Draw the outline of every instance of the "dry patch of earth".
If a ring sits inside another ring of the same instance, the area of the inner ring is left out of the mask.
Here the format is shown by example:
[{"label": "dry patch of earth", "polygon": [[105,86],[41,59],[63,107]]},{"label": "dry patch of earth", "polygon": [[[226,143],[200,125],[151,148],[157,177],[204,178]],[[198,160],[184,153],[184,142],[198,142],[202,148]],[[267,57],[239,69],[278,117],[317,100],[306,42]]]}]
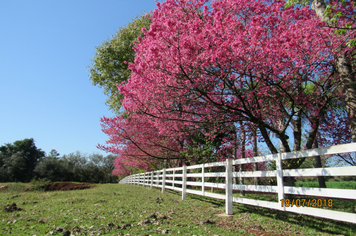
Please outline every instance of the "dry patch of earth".
[{"label": "dry patch of earth", "polygon": [[9,187],[6,185],[2,186],[0,186],[0,191],[7,189]]},{"label": "dry patch of earth", "polygon": [[47,191],[60,191],[77,190],[93,188],[94,186],[93,184],[87,183],[79,183],[63,182],[60,182],[56,183],[46,183],[43,187],[44,190]]}]

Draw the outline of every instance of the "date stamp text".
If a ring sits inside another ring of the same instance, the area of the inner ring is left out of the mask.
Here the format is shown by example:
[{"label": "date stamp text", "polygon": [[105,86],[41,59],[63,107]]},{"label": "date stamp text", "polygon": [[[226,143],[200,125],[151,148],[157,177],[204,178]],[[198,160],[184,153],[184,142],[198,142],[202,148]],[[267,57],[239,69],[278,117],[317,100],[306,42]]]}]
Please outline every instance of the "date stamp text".
[{"label": "date stamp text", "polygon": [[333,199],[280,199],[281,205],[281,207],[304,207],[332,207],[333,205]]}]

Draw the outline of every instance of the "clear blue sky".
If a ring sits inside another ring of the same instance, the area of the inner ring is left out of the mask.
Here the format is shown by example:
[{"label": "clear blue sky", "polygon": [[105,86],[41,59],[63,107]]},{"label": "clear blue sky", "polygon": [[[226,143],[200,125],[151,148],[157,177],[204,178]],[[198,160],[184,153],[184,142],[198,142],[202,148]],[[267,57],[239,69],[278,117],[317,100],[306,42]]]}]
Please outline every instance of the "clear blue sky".
[{"label": "clear blue sky", "polygon": [[49,153],[51,149],[55,149],[62,155],[77,151],[88,154],[94,153],[107,154],[96,148],[97,143],[104,144],[108,138],[101,130],[100,121],[101,116],[114,116],[105,105],[106,97],[100,88],[93,86],[89,78],[88,68],[95,53],[95,47],[101,45],[103,41],[115,34],[119,27],[128,24],[135,16],[156,9],[155,0],[62,0],[58,1],[52,0],[0,0],[0,131],[0,145],[28,138],[34,138],[37,147]]}]

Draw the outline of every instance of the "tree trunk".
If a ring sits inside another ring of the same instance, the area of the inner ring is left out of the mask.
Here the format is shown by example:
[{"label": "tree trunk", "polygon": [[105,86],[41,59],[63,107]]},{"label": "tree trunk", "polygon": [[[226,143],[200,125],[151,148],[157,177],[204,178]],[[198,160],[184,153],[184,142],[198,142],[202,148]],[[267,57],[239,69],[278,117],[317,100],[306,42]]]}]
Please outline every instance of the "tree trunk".
[{"label": "tree trunk", "polygon": [[[241,158],[245,158],[245,153],[246,137],[246,133],[244,129],[242,130],[242,134],[241,151]],[[241,173],[242,172],[244,168],[243,169],[244,165],[242,164],[240,164],[239,172]],[[241,175],[240,176],[240,184],[243,185],[244,183],[244,178],[241,177]],[[240,191],[240,196],[245,196],[245,191],[243,190]],[[241,128],[242,126],[242,121],[241,123]]]},{"label": "tree trunk", "polygon": [[[295,186],[295,178],[293,177],[285,177],[283,178],[284,186]],[[280,153],[284,153],[284,152],[288,151],[284,145],[281,139],[280,141]],[[294,195],[289,194],[285,194],[285,197],[289,199],[293,199],[294,197]],[[284,122],[282,119],[278,122],[280,122],[280,127],[282,127],[284,126]],[[289,160],[287,160],[283,162],[287,164],[288,167],[288,163],[289,165],[291,161]]]},{"label": "tree trunk", "polygon": [[345,54],[340,56],[336,59],[337,61],[337,70],[340,76],[342,83],[343,87],[343,91],[345,98],[345,102],[346,110],[348,115],[349,123],[349,128],[351,132],[351,134],[352,142],[356,142],[356,83],[354,75],[352,71],[351,62],[350,64],[350,60]]},{"label": "tree trunk", "polygon": [[[317,177],[319,184],[319,188],[326,188],[326,185],[324,176],[317,176]],[[314,159],[315,159],[315,163],[314,167],[317,168],[322,168],[322,166],[321,157],[319,156],[315,156]],[[318,142],[316,137],[315,142],[315,148],[318,148]]]},{"label": "tree trunk", "polygon": [[[284,185],[287,186],[295,186],[295,178],[293,177],[285,177],[283,178],[284,180]],[[281,144],[280,152],[283,153],[285,152],[285,149],[283,144],[281,141],[280,146]],[[286,195],[287,198],[293,198],[293,195],[288,195],[288,196]]]},{"label": "tree trunk", "polygon": [[[253,149],[253,155],[255,158],[258,154],[257,141],[257,129],[253,130],[253,135],[252,133],[253,139],[252,147]],[[254,177],[254,185],[258,185],[259,183],[259,179],[258,177]],[[254,171],[258,171],[258,163],[254,163]]]},{"label": "tree trunk", "polygon": [[[340,77],[342,85],[343,92],[345,97],[345,102],[346,110],[348,115],[349,123],[349,127],[351,134],[352,142],[356,142],[356,82],[355,77],[352,71],[352,68],[349,56],[344,53],[340,55],[341,49],[340,47],[337,52],[339,55],[336,55],[335,62],[336,60],[336,70]],[[326,5],[324,0],[314,0],[312,4],[312,9],[316,12],[320,19],[330,25],[330,19],[324,16],[325,8],[326,10]]]},{"label": "tree trunk", "polygon": [[167,159],[165,159],[163,165],[166,170],[167,167]]},{"label": "tree trunk", "polygon": [[[236,160],[237,158],[237,145],[236,142],[234,148],[233,153],[234,151],[233,155],[233,159]],[[238,184],[239,182],[238,178],[239,180],[239,178],[235,176],[233,179],[233,184]],[[238,172],[239,170],[238,166],[236,165],[234,165],[234,172]]]}]

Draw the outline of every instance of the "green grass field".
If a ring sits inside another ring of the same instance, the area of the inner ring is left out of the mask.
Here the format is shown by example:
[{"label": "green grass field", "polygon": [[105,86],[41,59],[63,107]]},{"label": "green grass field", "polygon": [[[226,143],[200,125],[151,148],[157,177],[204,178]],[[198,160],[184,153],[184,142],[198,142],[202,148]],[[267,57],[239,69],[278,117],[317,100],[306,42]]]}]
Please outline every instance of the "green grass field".
[{"label": "green grass field", "polygon": [[[328,188],[347,189],[356,189],[356,181],[341,181],[339,182],[326,182],[327,189]],[[319,186],[318,182],[296,182],[296,186],[299,187],[319,187]]]},{"label": "green grass field", "polygon": [[[0,235],[66,235],[62,232],[69,231],[74,235],[160,235],[164,234],[173,235],[272,235],[356,235],[356,225],[296,214],[238,204],[234,204],[234,216],[224,216],[225,206],[224,201],[188,194],[186,200],[182,201],[180,192],[167,191],[163,195],[160,189],[130,185],[108,184],[98,184],[94,188],[83,190],[46,192],[42,191],[24,191],[29,186],[25,184],[6,183],[10,187],[0,192],[1,209],[0,214]],[[6,205],[15,203],[22,210],[11,212],[4,211]]]}]

